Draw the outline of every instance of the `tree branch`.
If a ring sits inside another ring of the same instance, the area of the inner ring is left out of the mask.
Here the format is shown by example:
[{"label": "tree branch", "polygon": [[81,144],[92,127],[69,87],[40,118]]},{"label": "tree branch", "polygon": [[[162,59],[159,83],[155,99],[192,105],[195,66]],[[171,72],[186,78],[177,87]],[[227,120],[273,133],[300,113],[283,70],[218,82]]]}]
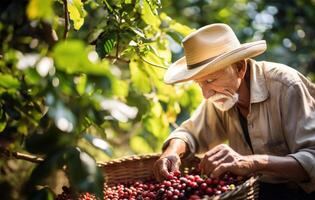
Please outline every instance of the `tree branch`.
[{"label": "tree branch", "polygon": [[45,40],[49,44],[50,48],[54,46],[58,41],[58,37],[56,32],[53,28],[52,25],[47,22],[43,21],[41,21],[41,24],[43,28],[41,30]]},{"label": "tree branch", "polygon": [[118,60],[119,56],[119,44],[120,40],[119,33],[117,30],[117,38],[116,51],[116,57]]},{"label": "tree branch", "polygon": [[[10,158],[14,157],[12,158],[23,160],[34,163],[40,163],[44,161],[44,159],[40,157],[33,155],[17,152],[12,152],[6,149],[0,148],[0,157]],[[96,162],[98,165],[103,162]]]},{"label": "tree branch", "polygon": [[0,149],[0,153],[1,157],[5,157],[9,158],[14,157],[12,158],[24,160],[35,163],[39,163],[43,161],[43,158],[38,157],[33,155],[26,154],[18,152],[11,152],[8,150],[4,149]]},{"label": "tree branch", "polygon": [[67,0],[63,0],[64,6],[64,13],[65,25],[63,39],[66,39],[68,34],[69,26],[69,16],[68,9]]}]

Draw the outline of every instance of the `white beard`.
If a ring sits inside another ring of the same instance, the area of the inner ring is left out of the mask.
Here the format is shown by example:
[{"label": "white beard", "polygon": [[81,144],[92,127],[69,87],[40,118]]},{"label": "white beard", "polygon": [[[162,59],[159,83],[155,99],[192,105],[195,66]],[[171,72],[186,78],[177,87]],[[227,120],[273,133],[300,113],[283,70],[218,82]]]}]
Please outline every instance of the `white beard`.
[{"label": "white beard", "polygon": [[[239,97],[238,93],[233,94],[233,96],[228,96],[224,94],[218,93],[216,93],[208,99],[209,101],[213,103],[215,107],[222,111],[226,111],[233,107],[236,103],[237,102]],[[216,102],[218,101],[215,101],[223,98],[227,99],[223,102]]]}]

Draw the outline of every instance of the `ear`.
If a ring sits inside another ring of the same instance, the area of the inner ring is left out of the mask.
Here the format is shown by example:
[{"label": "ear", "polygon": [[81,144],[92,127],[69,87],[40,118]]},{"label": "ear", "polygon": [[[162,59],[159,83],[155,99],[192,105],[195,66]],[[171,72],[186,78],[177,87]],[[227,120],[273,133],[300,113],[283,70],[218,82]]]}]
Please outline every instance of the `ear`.
[{"label": "ear", "polygon": [[237,76],[241,79],[243,79],[245,76],[247,68],[247,63],[246,59],[244,59],[242,60],[237,62],[236,64],[236,68]]}]

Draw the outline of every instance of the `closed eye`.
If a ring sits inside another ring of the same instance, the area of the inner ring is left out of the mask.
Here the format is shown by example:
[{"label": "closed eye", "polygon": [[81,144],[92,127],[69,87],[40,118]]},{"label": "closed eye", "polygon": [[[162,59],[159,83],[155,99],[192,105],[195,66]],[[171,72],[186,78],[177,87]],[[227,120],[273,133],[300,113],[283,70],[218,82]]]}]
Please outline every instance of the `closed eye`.
[{"label": "closed eye", "polygon": [[208,85],[208,83],[211,83],[215,80],[213,79],[208,79],[205,81]]}]

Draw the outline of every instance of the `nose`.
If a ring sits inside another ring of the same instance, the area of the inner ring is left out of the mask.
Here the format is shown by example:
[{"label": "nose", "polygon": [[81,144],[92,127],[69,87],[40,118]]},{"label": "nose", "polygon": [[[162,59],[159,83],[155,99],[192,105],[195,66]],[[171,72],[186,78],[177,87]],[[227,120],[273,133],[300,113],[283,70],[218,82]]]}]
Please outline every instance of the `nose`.
[{"label": "nose", "polygon": [[205,99],[207,99],[214,95],[215,93],[216,92],[208,87],[200,87],[202,88],[202,92]]}]

